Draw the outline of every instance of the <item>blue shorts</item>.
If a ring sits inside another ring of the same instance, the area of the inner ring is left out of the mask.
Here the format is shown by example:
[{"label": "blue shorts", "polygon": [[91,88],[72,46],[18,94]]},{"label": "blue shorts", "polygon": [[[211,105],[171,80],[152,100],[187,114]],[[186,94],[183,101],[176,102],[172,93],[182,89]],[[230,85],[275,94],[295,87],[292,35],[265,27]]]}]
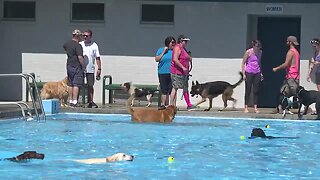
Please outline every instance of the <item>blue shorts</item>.
[{"label": "blue shorts", "polygon": [[82,68],[78,67],[67,66],[68,85],[68,86],[72,87],[76,86],[77,87],[81,87],[83,85],[84,81],[84,70],[83,72]]}]

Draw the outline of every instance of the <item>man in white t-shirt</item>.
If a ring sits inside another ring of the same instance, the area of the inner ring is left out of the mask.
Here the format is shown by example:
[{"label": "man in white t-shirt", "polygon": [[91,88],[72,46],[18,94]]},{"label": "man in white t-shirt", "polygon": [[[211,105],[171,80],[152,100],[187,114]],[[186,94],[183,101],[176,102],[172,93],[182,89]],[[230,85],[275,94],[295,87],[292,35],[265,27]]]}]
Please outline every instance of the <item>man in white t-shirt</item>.
[{"label": "man in white t-shirt", "polygon": [[86,66],[86,77],[88,88],[88,108],[92,108],[93,107],[97,108],[98,107],[93,101],[94,88],[93,87],[95,80],[95,68],[96,64],[98,68],[97,71],[96,79],[100,81],[101,69],[101,62],[99,50],[98,46],[95,42],[91,41],[92,36],[92,32],[91,30],[88,30],[84,31],[83,36],[84,41],[80,42],[81,46],[82,46],[83,50],[84,61]]}]

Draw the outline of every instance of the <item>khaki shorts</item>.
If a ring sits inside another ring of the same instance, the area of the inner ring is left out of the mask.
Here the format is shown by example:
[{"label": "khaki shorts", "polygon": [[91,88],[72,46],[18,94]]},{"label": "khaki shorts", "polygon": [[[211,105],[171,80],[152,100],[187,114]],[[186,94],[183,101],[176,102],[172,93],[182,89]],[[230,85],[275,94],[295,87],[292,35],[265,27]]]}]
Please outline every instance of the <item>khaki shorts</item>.
[{"label": "khaki shorts", "polygon": [[184,75],[171,74],[172,86],[175,89],[183,89],[183,92],[188,92],[188,76]]},{"label": "khaki shorts", "polygon": [[287,97],[296,96],[296,90],[299,85],[299,80],[295,79],[285,79],[283,83],[281,88],[280,89],[280,93],[282,93],[283,92]]}]

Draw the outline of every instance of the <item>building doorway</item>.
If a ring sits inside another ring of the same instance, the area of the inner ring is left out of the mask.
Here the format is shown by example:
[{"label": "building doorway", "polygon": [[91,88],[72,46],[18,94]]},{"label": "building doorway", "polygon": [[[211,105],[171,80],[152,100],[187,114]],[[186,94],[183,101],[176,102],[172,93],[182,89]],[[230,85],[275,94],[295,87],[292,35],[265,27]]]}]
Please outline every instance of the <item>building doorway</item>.
[{"label": "building doorway", "polygon": [[279,93],[279,91],[285,77],[285,70],[278,71],[276,73],[272,71],[272,68],[277,66],[281,64],[285,61],[285,57],[288,50],[286,43],[286,38],[291,35],[293,35],[297,37],[300,42],[301,18],[299,17],[257,17],[257,39],[261,40],[263,47],[263,53],[261,61],[263,76],[264,74],[264,80],[261,85],[259,97],[259,102],[258,106],[261,107],[268,108],[275,107],[277,103],[277,96]]}]

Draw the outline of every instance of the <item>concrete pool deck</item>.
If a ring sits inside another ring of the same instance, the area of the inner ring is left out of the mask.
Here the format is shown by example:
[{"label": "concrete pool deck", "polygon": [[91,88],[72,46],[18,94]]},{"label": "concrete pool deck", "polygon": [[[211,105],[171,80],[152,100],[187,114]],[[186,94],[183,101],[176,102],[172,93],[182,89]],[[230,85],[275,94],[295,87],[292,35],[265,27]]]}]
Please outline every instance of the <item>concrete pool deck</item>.
[{"label": "concrete pool deck", "polygon": [[[178,107],[179,111],[177,112],[177,116],[185,116],[216,117],[239,118],[246,118],[269,119],[282,119],[282,114],[274,114],[274,108],[259,108],[260,112],[259,114],[253,113],[253,109],[251,107],[249,113],[244,113],[242,108],[238,108],[234,109],[229,107],[224,111],[217,111],[221,108],[215,107],[208,111],[204,111],[205,108],[198,108],[192,111],[187,111],[185,107]],[[99,108],[94,108],[76,107],[78,108],[70,107],[64,107],[60,108],[60,113],[84,113],[107,114],[128,114],[127,110],[125,105],[119,104],[109,104],[105,105],[100,105]],[[0,106],[0,119],[5,119],[17,117],[21,117],[21,110],[14,106],[7,105],[5,106]],[[297,113],[297,109],[293,109],[292,112],[296,114],[292,115],[289,114],[283,119],[288,120],[297,120],[298,118]],[[303,115],[303,120],[314,120],[316,117],[316,115],[311,115],[310,113],[304,116]],[[157,108],[154,104],[151,108]]]}]

